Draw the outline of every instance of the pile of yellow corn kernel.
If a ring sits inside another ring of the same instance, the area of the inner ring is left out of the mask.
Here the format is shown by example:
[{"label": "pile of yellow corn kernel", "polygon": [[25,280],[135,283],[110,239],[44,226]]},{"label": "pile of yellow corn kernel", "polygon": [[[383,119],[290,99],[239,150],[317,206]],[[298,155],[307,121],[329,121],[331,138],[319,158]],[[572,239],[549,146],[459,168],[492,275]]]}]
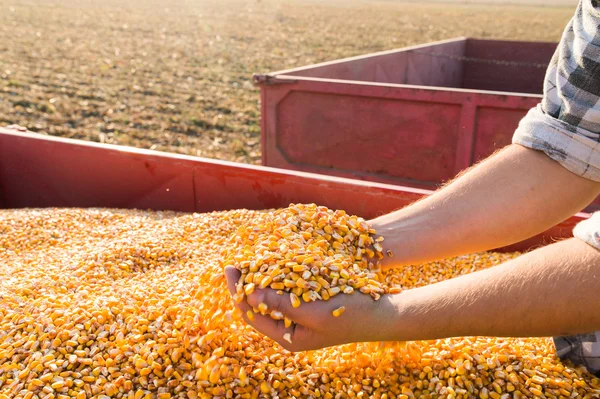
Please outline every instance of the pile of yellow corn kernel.
[{"label": "pile of yellow corn kernel", "polygon": [[[297,307],[304,301],[328,300],[339,293],[352,294],[356,291],[370,295],[377,301],[382,294],[402,292],[400,287],[386,285],[377,260],[383,258],[382,237],[374,238],[375,232],[363,218],[347,214],[341,210],[334,211],[315,204],[292,204],[288,207],[272,212],[259,224],[241,226],[234,238],[234,244],[225,257],[223,266],[234,265],[241,273],[234,299],[238,302],[258,288],[271,288],[281,293],[288,292],[292,306]],[[274,310],[269,313],[272,318],[280,320],[284,318],[281,312]],[[261,304],[253,312],[265,314],[268,310],[265,304]],[[333,310],[334,316],[339,316],[344,311],[343,307]],[[293,323],[285,317],[285,323],[288,327]],[[253,313],[249,311],[248,317],[253,320]]]},{"label": "pile of yellow corn kernel", "polygon": [[[269,214],[243,210],[202,214],[187,214],[99,209],[34,209],[30,210],[0,210],[0,399],[15,398],[161,398],[376,398],[387,399],[432,398],[590,398],[600,396],[599,380],[579,368],[558,362],[551,339],[518,339],[462,338],[403,344],[351,344],[312,352],[290,353],[247,326],[235,311],[221,269],[223,251],[234,244],[232,236],[240,224],[261,225]],[[471,255],[384,273],[386,279],[408,289],[495,265],[515,255],[490,253]]]}]

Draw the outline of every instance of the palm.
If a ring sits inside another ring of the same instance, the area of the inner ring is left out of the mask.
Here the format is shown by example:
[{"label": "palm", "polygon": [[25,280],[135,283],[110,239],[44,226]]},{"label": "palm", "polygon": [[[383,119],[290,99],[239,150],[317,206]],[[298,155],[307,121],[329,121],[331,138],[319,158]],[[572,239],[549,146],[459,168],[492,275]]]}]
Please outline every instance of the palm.
[{"label": "palm", "polygon": [[[377,334],[373,329],[378,323],[381,312],[377,310],[382,303],[386,303],[385,297],[376,302],[368,295],[358,294],[349,295],[339,294],[327,301],[319,301],[308,303],[303,303],[297,308],[293,307],[287,293],[279,295],[273,289],[255,290],[245,301],[236,305],[242,312],[245,321],[262,333],[278,342],[287,349],[292,351],[309,350],[346,343],[371,340],[377,340]],[[265,303],[270,310],[278,310],[295,323],[287,329],[284,325],[283,320],[273,320],[268,315],[264,316],[259,314],[254,315],[254,320],[248,319],[247,312],[257,307],[261,303]],[[230,292],[235,294],[235,286],[240,274],[235,268],[228,267],[225,271]],[[332,311],[342,306],[347,310],[339,317],[333,317]],[[284,339],[284,334],[289,334],[291,343]],[[360,323],[355,322],[360,319]]]}]

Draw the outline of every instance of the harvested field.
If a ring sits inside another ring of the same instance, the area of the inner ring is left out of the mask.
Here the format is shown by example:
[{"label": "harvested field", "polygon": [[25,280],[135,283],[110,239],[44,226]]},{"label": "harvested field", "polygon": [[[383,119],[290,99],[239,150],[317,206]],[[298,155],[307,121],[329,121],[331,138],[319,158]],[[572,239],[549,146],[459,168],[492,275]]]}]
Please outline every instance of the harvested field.
[{"label": "harvested field", "polygon": [[556,7],[515,5],[419,3],[359,0],[327,2],[323,1],[229,0],[134,0],[130,1],[0,0],[0,13],[3,21],[0,32],[0,125],[15,123],[53,135],[251,163],[260,163],[260,123],[259,92],[251,82],[252,72],[264,72],[459,36],[545,41],[557,41],[574,8],[573,1],[559,1]]}]

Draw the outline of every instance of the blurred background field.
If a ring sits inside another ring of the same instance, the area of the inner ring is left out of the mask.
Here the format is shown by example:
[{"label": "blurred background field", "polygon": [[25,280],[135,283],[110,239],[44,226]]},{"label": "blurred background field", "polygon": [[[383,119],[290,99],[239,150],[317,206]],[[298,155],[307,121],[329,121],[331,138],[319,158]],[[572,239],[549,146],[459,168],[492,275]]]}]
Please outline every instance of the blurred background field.
[{"label": "blurred background field", "polygon": [[0,0],[0,125],[16,123],[33,130],[53,135],[252,163],[260,163],[260,121],[259,90],[252,85],[252,72],[265,72],[460,36],[538,41],[557,41],[574,11],[576,0],[470,1],[442,0],[435,2],[353,0],[349,1],[253,0],[132,0],[126,1]]}]

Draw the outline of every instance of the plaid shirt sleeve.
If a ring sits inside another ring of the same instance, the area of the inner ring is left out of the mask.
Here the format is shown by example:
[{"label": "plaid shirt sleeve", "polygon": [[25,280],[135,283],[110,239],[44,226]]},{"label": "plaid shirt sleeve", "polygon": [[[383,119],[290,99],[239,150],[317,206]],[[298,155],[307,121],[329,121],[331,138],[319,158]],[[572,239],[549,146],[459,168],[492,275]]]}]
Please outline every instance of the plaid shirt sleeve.
[{"label": "plaid shirt sleeve", "polygon": [[513,137],[513,142],[533,149],[542,151],[569,170],[583,177],[600,182],[600,29],[600,2],[596,0],[581,0],[577,8],[576,14],[567,26],[560,43],[548,67],[544,84],[544,96],[541,104],[531,110],[521,122]]},{"label": "plaid shirt sleeve", "polygon": [[[536,107],[532,109],[521,122],[513,138],[514,143],[543,152],[572,172],[587,179],[600,182],[600,0],[581,0],[577,8],[575,15],[566,28],[560,43],[550,63],[545,77],[543,101]],[[600,331],[587,334],[554,338],[557,354],[561,359],[570,361],[577,365],[585,366],[591,373],[600,373]],[[600,212],[595,214],[589,219],[577,225],[573,232],[575,236],[600,250]]]}]

